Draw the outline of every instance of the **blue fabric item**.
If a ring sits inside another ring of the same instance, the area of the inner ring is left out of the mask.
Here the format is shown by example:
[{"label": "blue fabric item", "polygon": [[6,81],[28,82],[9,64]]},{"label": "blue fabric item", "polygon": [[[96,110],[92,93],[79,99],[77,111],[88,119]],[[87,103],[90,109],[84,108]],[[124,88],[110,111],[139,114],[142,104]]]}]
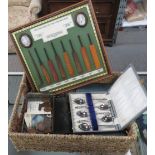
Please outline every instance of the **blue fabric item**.
[{"label": "blue fabric item", "polygon": [[96,115],[93,104],[91,93],[86,93],[86,98],[88,106],[90,117],[93,130],[98,130],[98,125],[96,117]]},{"label": "blue fabric item", "polygon": [[39,115],[35,114],[37,115],[32,115],[32,127],[34,127],[39,123],[44,121],[44,115],[38,114]]}]

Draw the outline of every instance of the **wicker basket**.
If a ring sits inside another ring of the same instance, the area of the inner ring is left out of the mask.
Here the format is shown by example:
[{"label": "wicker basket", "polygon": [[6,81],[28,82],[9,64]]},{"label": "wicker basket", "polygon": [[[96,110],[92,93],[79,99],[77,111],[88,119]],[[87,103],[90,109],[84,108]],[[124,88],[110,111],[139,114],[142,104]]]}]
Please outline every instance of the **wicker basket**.
[{"label": "wicker basket", "polygon": [[[15,103],[12,114],[9,124],[9,135],[13,143],[17,150],[18,151],[23,151],[27,150],[32,151],[52,151],[79,152],[110,152],[125,152],[129,149],[133,142],[135,142],[137,136],[136,131],[136,126],[137,125],[133,124],[128,128],[128,132],[127,136],[118,136],[112,135],[114,136],[93,135],[73,135],[47,134],[38,134],[20,133],[17,128],[19,120],[19,115],[22,111],[19,112],[19,106],[24,95],[26,93],[30,90],[28,86],[29,86],[25,75],[24,75],[21,82],[19,89],[19,90]],[[104,82],[109,83],[109,80]]]}]

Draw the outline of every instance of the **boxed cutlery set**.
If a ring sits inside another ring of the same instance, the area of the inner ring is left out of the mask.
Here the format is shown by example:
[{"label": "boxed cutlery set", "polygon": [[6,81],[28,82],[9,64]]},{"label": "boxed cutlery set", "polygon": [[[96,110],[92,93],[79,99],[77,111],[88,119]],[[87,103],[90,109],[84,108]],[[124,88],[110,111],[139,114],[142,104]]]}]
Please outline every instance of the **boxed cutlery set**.
[{"label": "boxed cutlery set", "polygon": [[[86,0],[41,18],[33,22],[10,31],[11,36],[15,44],[18,51],[17,53],[25,69],[25,73],[21,82],[9,124],[9,135],[13,143],[18,151],[30,150],[33,151],[56,151],[79,152],[123,152],[127,151],[136,139],[136,126],[133,122],[140,114],[146,110],[146,94],[141,85],[133,66],[129,66],[122,75],[113,73],[111,71],[104,45],[102,39],[91,2],[90,0]],[[93,85],[98,84],[104,89],[109,86],[107,90],[95,90]],[[84,88],[87,91],[79,91]]]},{"label": "boxed cutlery set", "polygon": [[109,90],[102,92],[103,91],[97,92],[90,92],[80,93],[78,92],[69,94],[72,119],[73,128],[73,132],[77,133],[84,132],[100,132],[119,131],[124,129],[134,120],[142,113],[146,110],[146,96],[145,92],[139,82],[136,74],[132,65],[114,82],[114,83]]}]

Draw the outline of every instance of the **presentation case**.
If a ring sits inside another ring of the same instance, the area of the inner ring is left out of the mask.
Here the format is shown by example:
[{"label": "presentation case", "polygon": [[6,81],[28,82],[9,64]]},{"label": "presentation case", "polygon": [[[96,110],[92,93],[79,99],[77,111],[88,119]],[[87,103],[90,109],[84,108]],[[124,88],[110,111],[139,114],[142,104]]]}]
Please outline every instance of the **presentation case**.
[{"label": "presentation case", "polygon": [[111,75],[111,71],[106,52],[99,29],[91,2],[86,0],[64,9],[48,15],[37,20],[32,23],[22,26],[10,31],[10,33],[15,44],[17,49],[17,53],[23,65],[27,75],[29,81],[33,89],[42,92],[49,92],[55,94],[61,93],[73,89],[107,78]]}]

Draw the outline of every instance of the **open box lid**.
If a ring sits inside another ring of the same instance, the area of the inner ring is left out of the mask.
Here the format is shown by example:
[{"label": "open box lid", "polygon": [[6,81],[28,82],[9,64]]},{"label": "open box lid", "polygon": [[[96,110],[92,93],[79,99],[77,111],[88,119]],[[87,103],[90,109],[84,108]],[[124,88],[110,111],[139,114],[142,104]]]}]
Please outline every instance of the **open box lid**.
[{"label": "open box lid", "polygon": [[147,101],[146,92],[142,85],[140,84],[139,79],[135,70],[133,66],[131,65],[129,65],[129,66],[126,70],[114,83],[110,89],[110,91],[109,92],[113,102],[117,115],[119,125],[120,123],[120,128],[123,129],[130,123],[137,118],[140,114],[146,110],[147,104],[146,105]]},{"label": "open box lid", "polygon": [[111,76],[111,71],[108,60],[95,15],[92,5],[91,1],[87,0],[79,3],[43,17],[31,23],[19,27],[15,29],[10,31],[11,36],[17,49],[17,53],[23,65],[27,75],[29,81],[33,89],[42,92],[49,92],[55,94],[65,92],[69,90],[77,88],[81,86],[107,78]]}]

